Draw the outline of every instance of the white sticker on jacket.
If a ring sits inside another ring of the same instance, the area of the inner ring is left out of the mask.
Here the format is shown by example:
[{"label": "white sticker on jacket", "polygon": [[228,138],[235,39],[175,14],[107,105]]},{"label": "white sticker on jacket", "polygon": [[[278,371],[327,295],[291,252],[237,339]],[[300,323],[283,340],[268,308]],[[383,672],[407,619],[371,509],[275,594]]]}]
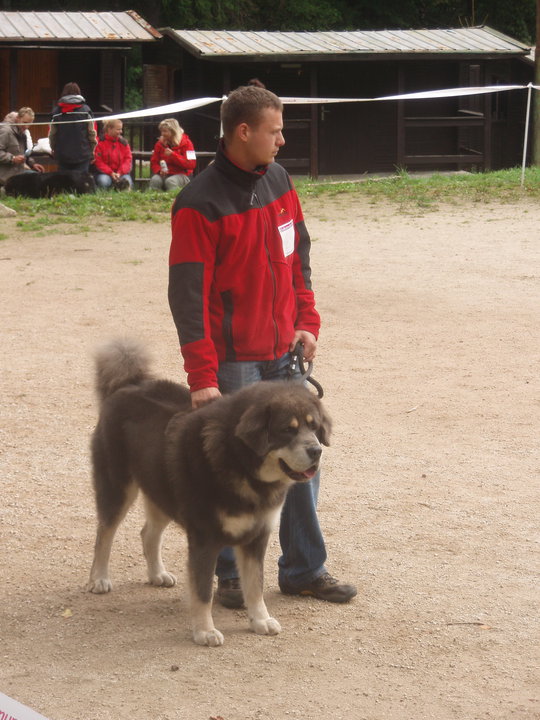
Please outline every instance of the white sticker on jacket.
[{"label": "white sticker on jacket", "polygon": [[277,226],[281,236],[284,256],[286,257],[293,253],[294,249],[295,233],[293,220],[291,220],[283,225]]},{"label": "white sticker on jacket", "polygon": [[188,160],[196,160],[196,152],[193,150],[187,150],[186,152],[186,156]]}]

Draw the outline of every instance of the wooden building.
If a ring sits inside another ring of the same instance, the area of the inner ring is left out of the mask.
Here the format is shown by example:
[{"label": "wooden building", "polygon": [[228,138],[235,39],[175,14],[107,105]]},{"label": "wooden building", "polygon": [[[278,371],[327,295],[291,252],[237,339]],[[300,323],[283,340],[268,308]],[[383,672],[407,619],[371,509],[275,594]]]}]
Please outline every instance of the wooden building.
[{"label": "wooden building", "polygon": [[[145,47],[145,104],[156,105],[173,100],[222,95],[256,77],[280,97],[367,98],[449,88],[515,84],[525,85],[534,78],[528,47],[488,27],[462,29],[332,32],[266,32],[161,30],[164,42]],[[397,167],[412,169],[496,169],[519,165],[521,158],[527,93],[521,90],[485,95],[431,99],[312,105],[288,105],[285,110],[285,145],[278,160],[294,173],[311,175],[393,171]],[[219,104],[181,115],[181,121],[199,149],[214,150],[219,131]]]},{"label": "wooden building", "polygon": [[97,115],[123,110],[126,79],[126,56],[134,46],[157,42],[161,35],[133,11],[122,12],[0,12],[0,119],[9,111],[25,106],[32,107],[40,120],[48,119],[65,83],[73,81],[78,83],[88,104]]}]

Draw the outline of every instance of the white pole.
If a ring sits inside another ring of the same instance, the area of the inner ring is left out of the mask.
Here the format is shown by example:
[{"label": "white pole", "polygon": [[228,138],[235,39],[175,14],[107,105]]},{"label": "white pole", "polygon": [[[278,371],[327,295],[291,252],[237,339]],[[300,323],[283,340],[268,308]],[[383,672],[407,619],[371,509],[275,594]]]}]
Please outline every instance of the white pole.
[{"label": "white pole", "polygon": [[524,181],[526,161],[527,150],[528,144],[528,135],[530,116],[531,98],[533,85],[530,82],[527,87],[528,87],[528,92],[526,112],[525,129],[524,136],[523,155],[522,162],[521,183],[521,187],[525,186],[524,185]]}]

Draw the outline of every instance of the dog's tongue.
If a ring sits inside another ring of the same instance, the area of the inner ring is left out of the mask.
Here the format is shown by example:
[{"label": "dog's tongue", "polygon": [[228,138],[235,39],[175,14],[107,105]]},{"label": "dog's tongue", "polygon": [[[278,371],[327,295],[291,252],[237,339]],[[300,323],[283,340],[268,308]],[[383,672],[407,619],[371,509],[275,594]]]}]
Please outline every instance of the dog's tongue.
[{"label": "dog's tongue", "polygon": [[308,479],[310,479],[316,474],[317,470],[318,469],[314,466],[302,473],[301,474]]}]

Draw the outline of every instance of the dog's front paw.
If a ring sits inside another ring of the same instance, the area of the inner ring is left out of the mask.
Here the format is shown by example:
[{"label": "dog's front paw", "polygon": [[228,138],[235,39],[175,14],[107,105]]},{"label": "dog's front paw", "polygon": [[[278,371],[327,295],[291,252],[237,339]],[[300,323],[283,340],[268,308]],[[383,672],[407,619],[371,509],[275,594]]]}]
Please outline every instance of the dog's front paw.
[{"label": "dog's front paw", "polygon": [[91,579],[87,585],[86,590],[93,593],[98,594],[102,594],[110,592],[112,589],[112,585],[111,581],[107,578],[101,578],[97,579]]},{"label": "dog's front paw", "polygon": [[197,630],[193,631],[193,637],[196,644],[204,646],[217,647],[224,644],[224,637],[222,633],[214,627],[211,631]]},{"label": "dog's front paw", "polygon": [[265,619],[250,619],[250,625],[251,629],[257,634],[268,635],[276,635],[280,633],[282,629],[278,621],[275,618],[269,617]]},{"label": "dog's front paw", "polygon": [[149,578],[151,584],[156,586],[167,587],[171,587],[176,585],[177,580],[175,576],[167,571],[162,571],[164,572],[157,573]]}]

